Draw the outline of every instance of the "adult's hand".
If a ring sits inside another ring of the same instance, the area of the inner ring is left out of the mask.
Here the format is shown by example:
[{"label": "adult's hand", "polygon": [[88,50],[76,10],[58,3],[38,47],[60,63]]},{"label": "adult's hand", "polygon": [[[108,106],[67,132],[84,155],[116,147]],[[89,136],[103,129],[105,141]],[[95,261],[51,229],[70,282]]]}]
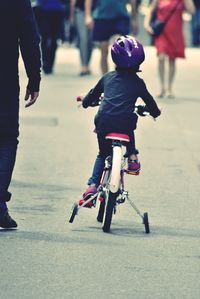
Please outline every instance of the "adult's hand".
[{"label": "adult's hand", "polygon": [[145,24],[144,27],[148,34],[149,33],[151,35],[155,34],[154,33],[153,29],[152,28],[149,24]]},{"label": "adult's hand", "polygon": [[34,104],[39,96],[39,92],[31,92],[27,87],[26,91],[25,98],[24,100],[28,102],[26,104],[25,106],[26,108]]},{"label": "adult's hand", "polygon": [[88,29],[93,29],[94,25],[94,21],[92,17],[93,16],[87,15],[85,17],[85,24]]}]

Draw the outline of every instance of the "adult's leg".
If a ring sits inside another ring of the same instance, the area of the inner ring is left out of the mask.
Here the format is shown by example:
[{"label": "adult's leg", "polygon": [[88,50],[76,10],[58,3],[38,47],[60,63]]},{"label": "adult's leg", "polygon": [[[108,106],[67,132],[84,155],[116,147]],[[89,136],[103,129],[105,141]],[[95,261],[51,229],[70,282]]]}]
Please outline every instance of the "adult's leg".
[{"label": "adult's leg", "polygon": [[2,97],[0,100],[0,227],[7,228],[16,227],[17,223],[12,219],[8,213],[6,202],[10,200],[12,194],[8,191],[11,180],[14,167],[15,163],[18,140],[17,139],[19,134],[18,127],[19,101],[18,97],[18,93],[14,97],[11,91],[11,95]]},{"label": "adult's leg", "polygon": [[195,46],[195,47],[200,45],[200,9],[196,9],[196,11],[194,15],[192,15],[191,25],[192,41],[192,45]]},{"label": "adult's leg", "polygon": [[39,29],[41,36],[41,42],[42,60],[42,65],[44,72],[48,74],[49,73],[51,72],[49,65],[49,52],[50,38],[49,17],[49,13],[41,10],[38,22]]},{"label": "adult's leg", "polygon": [[88,48],[87,55],[87,65],[89,65],[91,58],[93,50],[93,42],[92,33],[92,29],[88,29],[88,37],[87,41],[88,43],[87,50]]},{"label": "adult's leg", "polygon": [[166,59],[165,54],[159,54],[158,59],[158,70],[159,78],[161,86],[160,93],[159,91],[158,97],[163,97],[165,94],[165,57]]},{"label": "adult's leg", "polygon": [[9,137],[7,138],[1,138],[0,145],[0,202],[5,202],[9,201],[11,197],[11,193],[8,190],[11,180],[14,167],[15,163],[18,140],[14,137]]},{"label": "adult's leg", "polygon": [[82,68],[81,74],[83,74],[89,72],[89,63],[91,55],[92,47],[92,39],[91,30],[88,29],[85,24],[85,14],[83,10],[77,9],[75,14],[76,18],[77,33],[78,33],[79,46],[80,56]]},{"label": "adult's leg", "polygon": [[16,94],[11,92],[8,96],[5,95],[0,98],[0,201],[3,202],[10,200],[11,195],[8,190],[10,183],[15,162],[17,146],[18,142],[19,128],[18,120],[19,114],[19,105],[18,90]]},{"label": "adult's leg", "polygon": [[54,65],[56,52],[58,44],[57,45],[57,41],[61,35],[61,31],[63,19],[64,16],[62,12],[51,12],[51,14],[49,14],[50,29],[50,33],[49,50],[48,56],[49,62],[49,66],[52,72],[52,70]]},{"label": "adult's leg", "polygon": [[173,59],[169,58],[169,66],[168,81],[168,97],[174,97],[172,91],[172,86],[174,81],[175,71],[176,70],[175,59]]},{"label": "adult's leg", "polygon": [[100,43],[100,48],[101,54],[100,65],[102,73],[102,74],[106,74],[104,73],[108,72],[108,54],[109,42],[107,41],[103,41],[101,42]]}]

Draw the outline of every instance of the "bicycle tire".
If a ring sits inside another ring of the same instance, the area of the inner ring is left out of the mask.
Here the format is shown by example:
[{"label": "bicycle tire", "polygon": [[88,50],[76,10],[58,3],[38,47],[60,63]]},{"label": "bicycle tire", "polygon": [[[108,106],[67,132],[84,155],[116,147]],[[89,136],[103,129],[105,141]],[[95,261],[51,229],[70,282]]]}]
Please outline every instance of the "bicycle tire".
[{"label": "bicycle tire", "polygon": [[148,214],[146,211],[143,216],[143,223],[145,227],[145,231],[148,235],[150,233],[150,229],[149,225]]},{"label": "bicycle tire", "polygon": [[73,211],[72,209],[72,214],[69,220],[69,223],[73,223],[74,219],[77,214],[78,210],[78,204],[74,204]]},{"label": "bicycle tire", "polygon": [[111,190],[109,193],[108,200],[106,208],[104,223],[103,228],[102,226],[103,231],[108,233],[109,231],[110,233],[110,228],[112,220],[113,211],[116,204],[117,192],[116,193],[112,193]]},{"label": "bicycle tire", "polygon": [[100,203],[99,208],[99,209],[97,217],[97,221],[101,223],[103,222],[104,215],[105,209],[105,199]]},{"label": "bicycle tire", "polygon": [[[100,196],[102,200],[100,203],[97,217],[97,221],[101,223],[103,222],[105,212],[105,208],[107,199],[107,192],[103,191],[102,191],[100,195]],[[111,172],[111,168],[107,168],[109,169],[105,169],[103,174],[101,182],[102,188],[106,188],[108,191],[109,187],[110,177]]]},{"label": "bicycle tire", "polygon": [[120,183],[120,178],[121,166],[121,162],[122,152],[121,146],[114,146],[113,149],[112,167],[111,173],[110,186],[109,188],[112,193],[114,193],[118,192]]}]

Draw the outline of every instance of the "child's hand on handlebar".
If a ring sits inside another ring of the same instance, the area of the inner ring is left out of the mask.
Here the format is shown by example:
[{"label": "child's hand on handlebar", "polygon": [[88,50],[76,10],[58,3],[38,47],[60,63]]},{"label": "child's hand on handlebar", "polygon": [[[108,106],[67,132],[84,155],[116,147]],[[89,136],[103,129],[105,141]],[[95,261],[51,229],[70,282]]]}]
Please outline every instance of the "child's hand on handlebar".
[{"label": "child's hand on handlebar", "polygon": [[150,114],[150,112],[147,106],[145,105],[146,106],[142,105],[137,105],[139,106],[135,106],[135,111],[138,115],[143,117],[146,116],[152,116],[152,117],[154,120],[155,122],[156,120],[156,119],[161,113],[162,109],[159,108],[160,114],[159,114],[155,117]]},{"label": "child's hand on handlebar", "polygon": [[76,99],[77,102],[82,102],[83,101],[83,97],[85,96],[79,95],[81,96],[77,96]]},{"label": "child's hand on handlebar", "polygon": [[82,95],[80,95],[76,97],[76,100],[78,104],[78,108],[82,107],[84,96]]},{"label": "child's hand on handlebar", "polygon": [[136,105],[136,112],[138,115],[143,117],[148,115],[149,113],[149,112],[146,106],[142,105],[138,105],[137,107]]},{"label": "child's hand on handlebar", "polygon": [[[99,98],[98,97],[96,101],[96,98],[93,102],[89,101],[89,105],[87,102],[88,102],[87,96],[83,95],[80,95],[76,97],[76,101],[80,103],[78,106],[79,107],[83,106],[85,108],[90,107],[88,106],[93,107],[99,106],[102,100],[103,100],[103,96],[102,94]],[[84,100],[86,99],[86,101]],[[84,102],[85,101],[85,104]]]}]

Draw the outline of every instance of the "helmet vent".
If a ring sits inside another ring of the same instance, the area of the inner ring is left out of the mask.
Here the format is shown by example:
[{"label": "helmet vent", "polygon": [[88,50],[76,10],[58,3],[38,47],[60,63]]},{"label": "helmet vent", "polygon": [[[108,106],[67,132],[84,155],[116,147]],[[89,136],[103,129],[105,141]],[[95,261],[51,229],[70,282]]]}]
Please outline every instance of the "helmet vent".
[{"label": "helmet vent", "polygon": [[119,45],[122,47],[124,47],[125,46],[123,41],[122,41],[118,43],[120,44]]}]

